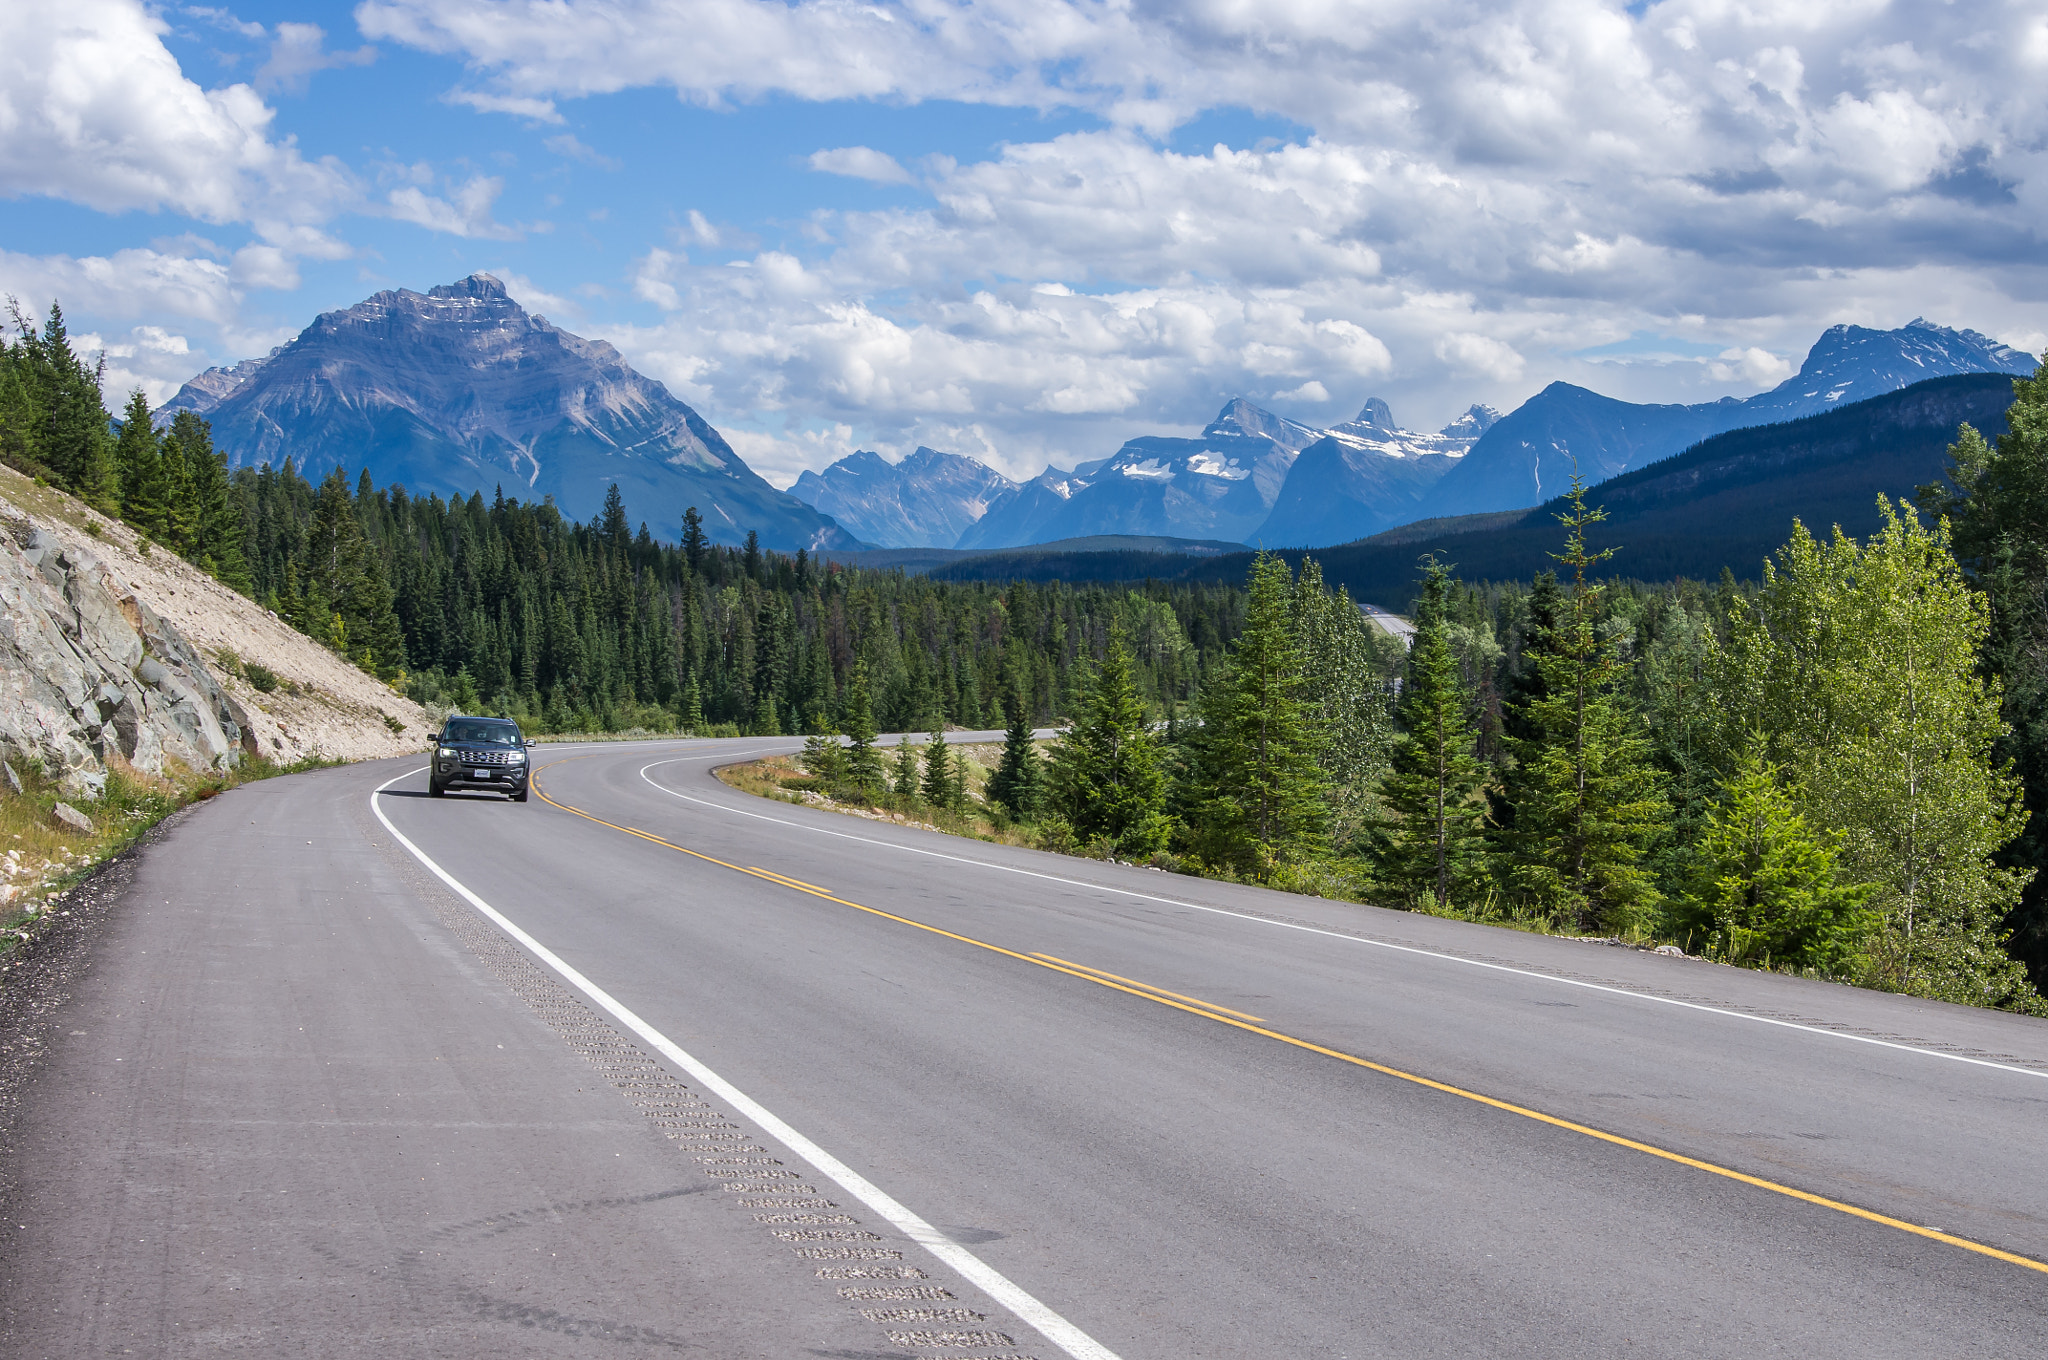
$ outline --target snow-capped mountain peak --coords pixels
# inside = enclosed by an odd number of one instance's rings
[[[1349,446],[1397,459],[1436,455],[1460,458],[1501,415],[1489,406],[1476,404],[1435,434],[1406,430],[1397,425],[1388,403],[1378,397],[1368,400],[1357,418],[1331,428],[1328,434]]]

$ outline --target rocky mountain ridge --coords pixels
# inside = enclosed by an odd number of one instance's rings
[[[573,519],[595,515],[610,485],[617,482],[631,512],[670,539],[678,535],[685,506],[697,505],[714,540],[738,544],[753,529],[770,548],[856,548],[860,542],[824,515],[763,481],[698,413],[628,364],[612,345],[575,335],[522,308],[495,277],[482,273],[420,293],[398,288],[320,316],[296,338],[267,356],[196,376],[165,408],[197,410],[211,421],[215,444],[236,468],[290,459],[314,480],[339,466],[351,474],[366,467],[378,484],[401,483],[413,494],[463,498],[499,488],[523,498],[551,497]]]
[[[1710,436],[1732,430],[1780,422],[1859,402],[1932,378],[1980,372],[2032,374],[2037,360],[1972,330],[1957,331],[1919,318],[1890,332],[1843,324],[1827,329],[1811,348],[1798,374],[1767,392],[1752,397],[1686,405],[1625,403],[1571,384],[1555,382],[1486,431],[1466,458],[1423,498],[1413,519],[1526,508],[1563,492],[1575,468],[1589,484],[1679,453]]]
[[[792,495],[828,515],[854,535],[877,548],[952,547],[971,526],[983,518],[993,501],[1017,490],[1020,485],[975,459],[921,446],[899,463],[891,464],[872,451],[856,451],[819,472],[805,471],[790,489]]]

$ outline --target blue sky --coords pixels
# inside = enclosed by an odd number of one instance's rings
[[[1919,314],[2042,350],[2041,222],[2048,219],[2048,19],[2024,4],[1559,0],[1141,5],[719,0],[375,0],[357,5],[186,6],[76,0],[0,13],[0,107],[16,130],[0,150],[0,285],[36,311],[61,296],[79,335],[107,353],[111,384],[164,398],[197,369],[263,352],[327,308],[488,269],[562,326],[607,339],[711,418],[758,468],[781,484],[858,446],[900,457],[921,442],[980,456],[1016,475],[1107,453],[1132,434],[1197,426],[1237,394],[1314,424],[1344,419],[1377,394],[1408,424],[1434,429],[1479,400],[1507,409],[1559,377],[1632,399],[1687,400],[1760,390],[1787,376],[1821,328],[1839,321],[1894,327]]]

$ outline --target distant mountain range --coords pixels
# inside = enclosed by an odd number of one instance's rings
[[[1163,537],[1293,544],[1359,537],[1402,520],[1428,489],[1500,416],[1479,405],[1434,435],[1399,428],[1385,402],[1375,397],[1354,420],[1323,431],[1278,416],[1242,399],[1231,400],[1195,438],[1148,436],[1130,440],[1112,456],[1016,483],[973,459],[923,448],[893,466],[872,452],[858,451],[819,473],[806,472],[790,491],[878,547],[986,550],[1102,536]]]
[[[1530,507],[1563,492],[1575,468],[1591,484],[1672,455],[1723,431],[1779,422],[1834,409],[1936,377],[1977,372],[2032,374],[2036,359],[1970,330],[1958,331],[1917,319],[1891,332],[1844,325],[1829,328],[1811,348],[1799,373],[1770,391],[1741,401],[1731,398],[1695,405],[1646,405],[1621,402],[1566,383],[1554,383],[1489,429],[1457,467],[1447,472],[1419,504],[1415,519]]]
[[[600,509],[609,485],[618,483],[630,513],[670,540],[678,536],[685,507],[698,506],[711,538],[736,544],[754,529],[765,545],[783,550],[860,547],[860,541],[830,518],[761,479],[699,413],[629,366],[611,344],[580,338],[521,308],[492,275],[477,274],[422,294],[406,290],[381,292],[351,308],[322,314],[294,340],[263,357],[208,371],[188,382],[157,415],[159,420],[185,409],[204,415],[234,468],[292,459],[301,472],[316,480],[334,468],[367,469],[378,484],[401,483],[413,494],[463,498],[499,488],[523,498],[551,497],[568,516],[586,521]]]
[[[861,452],[801,481],[792,491],[873,542],[899,548],[1009,549],[1093,535],[1230,539],[1265,547],[1323,546],[1354,541],[1420,519],[1527,508],[1560,492],[1575,468],[1592,484],[1662,459],[1727,430],[1772,424],[1848,405],[1934,377],[1981,372],[2031,374],[2035,359],[1981,335],[1917,320],[1893,331],[1838,325],[1822,334],[1795,377],[1758,396],[1689,405],[1630,404],[1565,383],[1554,383],[1507,416],[1477,405],[1434,435],[1402,429],[1385,401],[1375,398],[1351,421],[1319,431],[1236,399],[1194,439],[1152,435],[1131,440],[1110,457],[1015,484],[973,460],[923,449],[900,465]]]
[[[1880,523],[1877,496],[1910,497],[1917,486],[1939,480],[1947,470],[1946,450],[1964,421],[1995,440],[2013,400],[2012,378],[1998,373],[1937,378],[1806,418],[1727,432],[1591,488],[1586,500],[1609,516],[1591,532],[1591,547],[1620,549],[1596,574],[1656,581],[1685,577],[1712,581],[1724,570],[1755,580],[1764,561],[1789,538],[1795,518],[1821,536],[1837,524],[1852,535],[1866,536]],[[1357,542],[1314,550],[1328,582],[1345,585],[1359,601],[1401,611],[1413,600],[1422,555],[1433,554],[1468,582],[1522,580],[1554,567],[1562,536],[1554,500],[1542,506],[1414,522]],[[1242,581],[1250,555],[1169,556],[1112,545],[1117,549],[1052,553],[1040,548],[978,555],[930,567],[935,580],[1002,579]]]
[[[1934,377],[1970,373],[2032,373],[2034,358],[1975,333],[1917,320],[1892,332],[1838,325],[1819,337],[1797,376],[1759,396],[1691,405],[1637,405],[1556,382],[1506,416],[1477,405],[1435,434],[1401,429],[1385,401],[1371,399],[1354,420],[1319,430],[1234,398],[1196,437],[1134,437],[1111,455],[1018,483],[971,457],[921,447],[899,464],[859,451],[779,492],[755,473],[699,413],[629,366],[610,344],[580,338],[521,308],[493,276],[478,274],[423,294],[397,289],[319,317],[294,340],[264,356],[196,375],[156,415],[161,421],[184,409],[207,416],[233,467],[292,459],[308,477],[367,468],[378,484],[401,483],[414,494],[551,496],[567,515],[587,521],[617,482],[633,515],[673,538],[685,506],[698,506],[713,539],[737,543],[751,530],[778,550],[1003,549],[1103,537],[1223,541],[1278,548],[1350,543],[1418,520],[1528,508],[1559,493],[1575,468],[1592,484],[1671,456],[1714,435],[1836,409]]]

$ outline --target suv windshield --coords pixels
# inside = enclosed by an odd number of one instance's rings
[[[481,745],[516,746],[520,744],[519,730],[511,723],[479,721],[456,721],[448,723],[442,737],[442,742]]]

